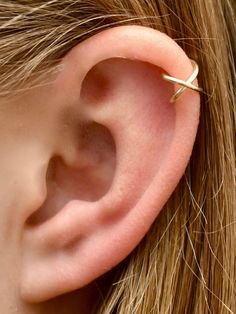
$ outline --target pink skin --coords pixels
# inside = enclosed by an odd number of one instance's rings
[[[86,312],[83,306],[90,310],[86,303],[92,297],[93,289],[80,289],[95,280],[125,258],[141,240],[175,188],[183,174],[190,157],[198,126],[200,102],[198,93],[187,90],[174,105],[168,102],[177,87],[163,80],[160,73],[164,71],[175,77],[186,79],[192,72],[191,62],[179,46],[172,39],[157,31],[139,26],[123,26],[107,30],[74,47],[63,60],[59,71],[51,78],[53,83],[30,90],[10,99],[1,99],[0,132],[1,151],[0,156],[1,177],[0,182],[1,209],[0,230],[0,246],[5,258],[0,260],[0,270],[4,285],[0,284],[3,313],[14,313],[12,309],[17,308],[19,313],[41,313],[52,313],[52,304],[57,303],[60,307],[54,313],[65,313],[62,304],[69,313]],[[76,290],[77,292],[53,301],[40,303]]]

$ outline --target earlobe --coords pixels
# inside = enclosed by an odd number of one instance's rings
[[[60,188],[48,194],[45,204],[51,204],[42,208],[45,212],[56,204],[59,210],[53,215],[36,224],[26,225],[24,234],[25,248],[21,286],[23,299],[32,302],[39,302],[82,287],[95,279],[116,265],[130,253],[143,237],[178,183],[190,158],[198,126],[200,101],[199,96],[195,91],[186,90],[173,105],[169,101],[178,87],[164,80],[162,76],[163,71],[172,76],[185,80],[191,75],[193,69],[190,61],[181,48],[171,39],[164,34],[148,28],[133,26],[122,26],[102,32],[75,47],[63,60],[63,68],[53,87],[64,107],[68,105],[68,99],[82,122],[73,134],[78,137],[78,143],[71,156],[63,146],[58,153],[62,164],[55,168],[56,173],[52,187],[60,185]],[[91,193],[90,197],[82,197],[81,189],[87,190],[89,186]],[[98,184],[105,184],[101,193],[94,196]],[[81,125],[87,127],[86,135],[81,136]],[[59,201],[62,193],[68,193],[63,203]]]

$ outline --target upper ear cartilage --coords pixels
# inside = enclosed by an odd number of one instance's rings
[[[195,60],[190,59],[193,66],[193,72],[189,78],[185,81],[165,74],[162,74],[163,79],[164,79],[170,82],[179,84],[179,85],[183,86],[171,97],[170,102],[173,103],[176,101],[187,88],[194,90],[194,91],[203,92],[203,89],[199,87],[192,84],[193,81],[197,78],[199,71],[199,67]]]

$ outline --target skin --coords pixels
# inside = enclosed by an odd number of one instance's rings
[[[1,99],[0,131],[0,167],[1,171],[0,186],[0,248],[4,257],[0,259],[0,271],[2,280],[0,284],[1,308],[2,313],[90,313],[99,294],[95,280],[121,262],[141,240],[180,180],[190,157],[198,126],[200,101],[197,92],[186,91],[174,106],[169,103],[174,90],[172,85],[161,78],[162,70],[184,80],[191,74],[192,68],[190,61],[180,47],[171,39],[162,33],[142,27],[123,26],[104,31],[73,48],[64,59],[58,72],[48,79],[51,83],[21,93],[16,96]],[[110,280],[100,280],[104,284]]]

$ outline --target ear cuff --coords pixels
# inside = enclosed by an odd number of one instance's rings
[[[173,103],[178,99],[187,88],[191,89],[198,92],[203,92],[203,89],[199,87],[192,84],[193,81],[197,78],[199,71],[199,67],[197,63],[193,60],[191,60],[191,62],[193,66],[193,72],[189,78],[185,81],[165,74],[162,74],[163,79],[172,83],[178,83],[176,84],[183,86],[171,97],[170,102]]]

